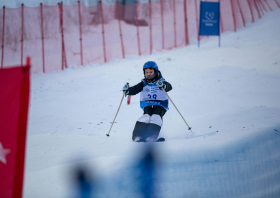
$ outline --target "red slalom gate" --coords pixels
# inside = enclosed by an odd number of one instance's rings
[[[23,186],[26,140],[27,123],[29,102],[30,82],[30,59],[27,59],[27,64],[8,68],[0,69],[0,90],[1,94],[0,101],[0,176],[0,197],[11,198],[18,198],[22,197]]]

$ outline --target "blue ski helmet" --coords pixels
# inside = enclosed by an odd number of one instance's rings
[[[158,68],[157,64],[153,61],[149,61],[145,63],[143,67],[143,71],[144,70],[148,68],[150,69],[154,69],[156,73],[158,70]]]
[[[149,61],[145,63],[143,67],[143,71],[145,78],[149,83],[152,82],[157,78],[158,74],[159,70],[158,72],[158,67],[156,63],[152,61]],[[145,73],[145,69],[152,69],[154,70],[154,74],[150,76],[146,76]]]

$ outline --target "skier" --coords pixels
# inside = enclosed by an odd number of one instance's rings
[[[172,88],[171,84],[166,81],[162,76],[160,72],[156,63],[152,61],[149,61],[144,64],[143,68],[144,76],[145,78],[141,80],[141,82],[131,88],[127,83],[123,88],[124,93],[125,91],[125,96],[130,95],[135,95],[141,92],[140,97],[140,107],[143,109],[144,113],[137,121],[133,132],[132,139],[133,141],[142,142],[153,141],[157,141],[157,140],[162,124],[162,118],[168,109],[168,98],[162,89],[163,89],[167,92],[171,90]],[[164,138],[160,138],[158,141],[164,141]]]

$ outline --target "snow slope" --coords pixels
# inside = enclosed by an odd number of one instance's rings
[[[93,174],[98,187],[94,189],[97,197],[141,197],[137,184],[139,171],[137,164],[147,147],[155,150],[158,164],[155,179],[155,190],[158,197],[280,197],[280,153],[280,87],[280,10],[276,10],[243,29],[222,35],[222,47],[218,48],[218,38],[203,39],[200,49],[195,45],[142,57],[130,57],[101,65],[88,65],[84,67],[72,67],[64,71],[32,75],[25,178],[24,197],[75,197],[75,187],[72,182],[73,168],[82,163]],[[135,143],[130,139],[136,121],[142,114],[139,103],[139,95],[132,97],[132,103],[128,106],[124,100],[109,138],[107,135],[122,96],[121,90],[126,81],[135,86],[143,77],[142,66],[148,60],[156,61],[165,79],[172,84],[173,88],[169,95],[193,130],[192,134],[170,102],[170,110],[166,113],[160,136],[167,138],[165,143]]]

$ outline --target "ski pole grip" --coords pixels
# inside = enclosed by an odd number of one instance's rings
[[[156,83],[159,89],[162,90],[164,89],[164,85],[162,81],[159,81]]]
[[[122,91],[121,89],[122,92],[123,90],[124,94],[127,90],[129,88],[129,84],[128,81],[125,85]],[[124,89],[124,88],[128,88],[126,89]]]
[[[129,89],[129,83],[127,82],[126,84]],[[126,92],[125,90],[124,92]]]

